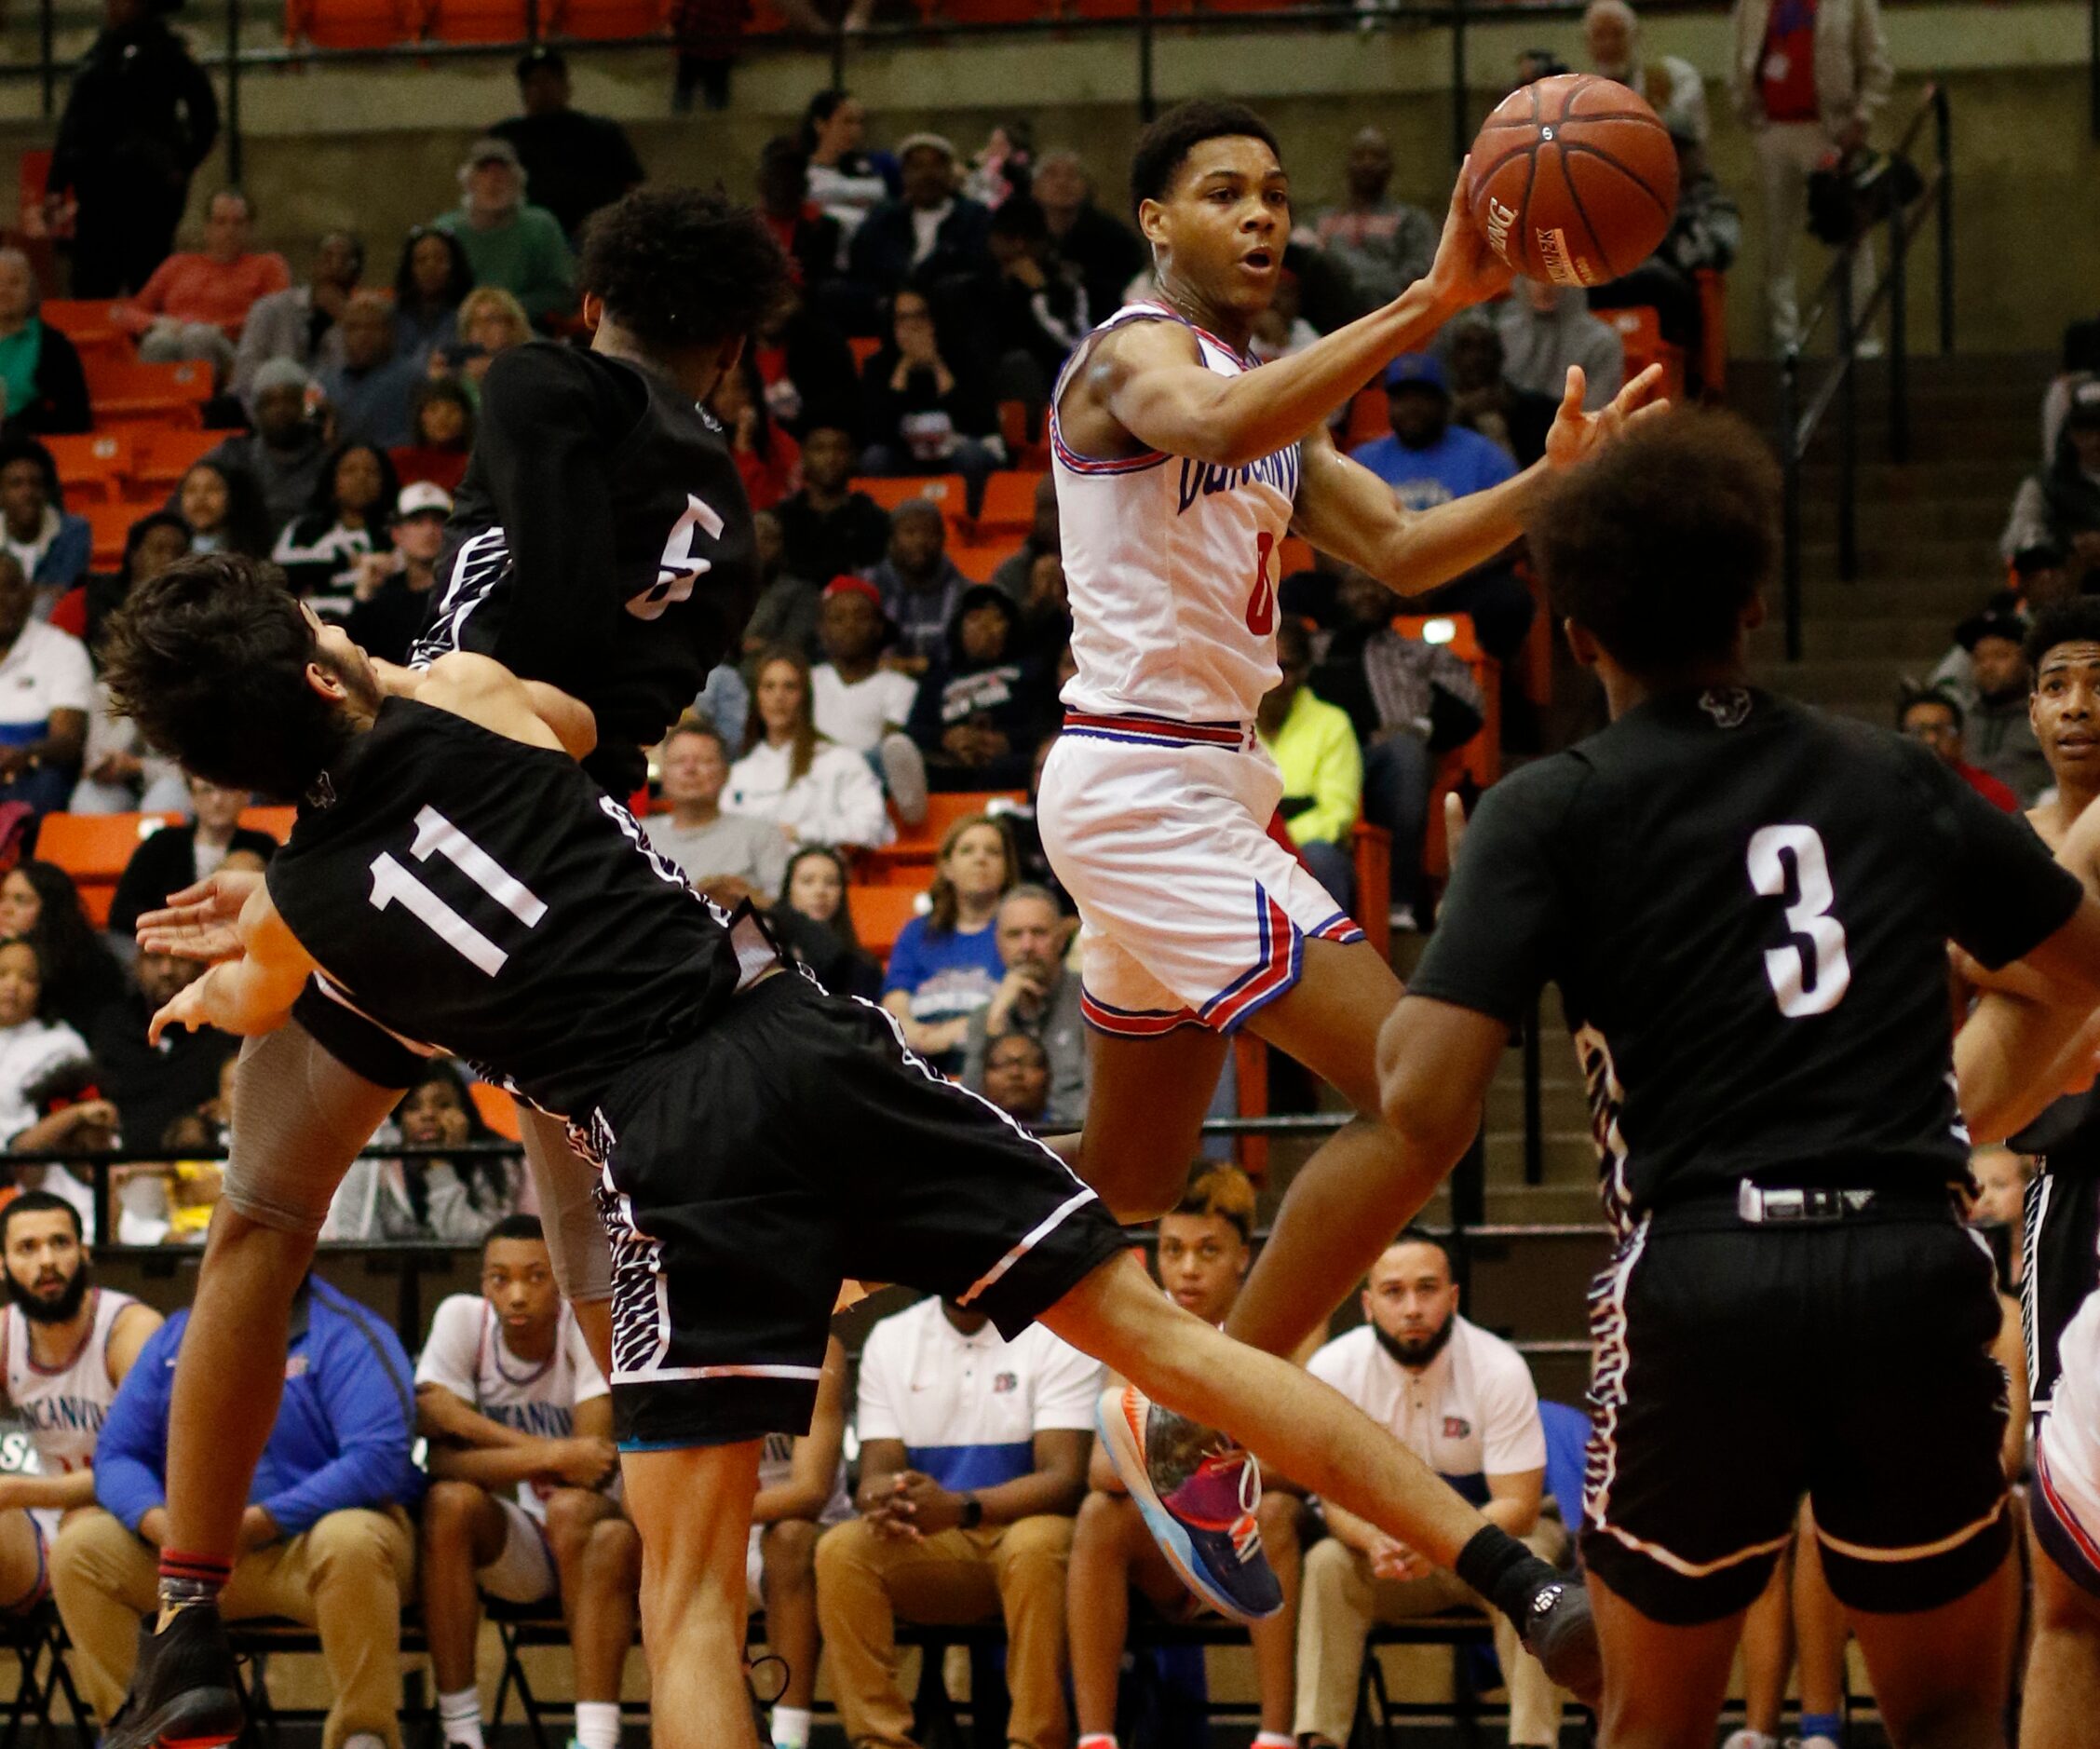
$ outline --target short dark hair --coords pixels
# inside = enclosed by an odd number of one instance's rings
[[[543,70],[566,76],[569,70],[565,57],[560,49],[546,44],[537,44],[519,59],[514,69],[515,80],[522,85],[532,73]]]
[[[2025,634],[2023,648],[2031,674],[2039,677],[2042,660],[2051,649],[2067,643],[2100,643],[2100,597],[2078,595],[2046,607],[2038,614]]]
[[[21,1191],[0,1209],[0,1253],[7,1247],[12,1219],[20,1214],[62,1212],[71,1219],[76,1242],[84,1240],[84,1230],[78,1210],[63,1199],[50,1192],[34,1188]]]
[[[345,730],[333,709],[306,684],[305,669],[318,658],[318,640],[277,565],[228,551],[187,555],[137,590],[111,619],[102,646],[104,677],[117,711],[131,717],[150,744],[221,787],[255,791],[280,801],[296,801],[344,744]]]
[[[61,478],[54,459],[49,450],[34,437],[17,434],[0,441],[0,471],[19,461],[34,461],[41,474],[47,497],[53,506],[62,510],[64,507]]]
[[[512,1213],[496,1221],[484,1235],[484,1251],[488,1243],[500,1240],[545,1242],[544,1226],[539,1215],[527,1213]]]
[[[790,273],[782,249],[759,214],[719,195],[688,187],[641,187],[592,216],[583,244],[579,280],[583,291],[602,298],[609,314],[645,346],[661,349],[714,343],[752,333],[786,295]]]
[[[1947,710],[1957,731],[1965,725],[1965,712],[1958,698],[1949,688],[1940,685],[1907,683],[1899,691],[1896,712],[1896,726],[1901,729],[1912,710],[1923,704]]]
[[[1163,201],[1190,152],[1198,145],[1214,138],[1249,137],[1261,141],[1280,157],[1280,150],[1274,133],[1255,112],[1240,102],[1199,98],[1182,103],[1146,127],[1140,134],[1133,150],[1130,177],[1132,216],[1145,200]]]
[[[1526,531],[1558,613],[1585,628],[1615,660],[1636,674],[1658,677],[1705,660],[1725,660],[1735,648],[1742,617],[1767,579],[1777,543],[1780,471],[1764,440],[1740,416],[1688,408],[1646,418],[1582,463],[1559,474],[1549,484]]]
[[[713,723],[698,718],[679,720],[665,735],[661,744],[667,749],[671,741],[682,736],[697,737],[712,740],[726,761],[733,757],[727,739]]]
[[[1009,197],[993,213],[989,227],[995,236],[1011,237],[1023,242],[1046,242],[1049,237],[1048,221],[1041,207],[1030,195],[1015,194]]]
[[[1443,1256],[1447,1268],[1455,1281],[1456,1276],[1456,1259],[1451,1241],[1448,1237],[1411,1223],[1399,1232],[1389,1246],[1388,1250],[1402,1245],[1416,1244],[1425,1245],[1436,1250]]]

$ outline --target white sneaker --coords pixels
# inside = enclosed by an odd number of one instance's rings
[[[1723,1749],[1781,1749],[1780,1740],[1775,1737],[1741,1729],[1734,1733],[1723,1743]]]

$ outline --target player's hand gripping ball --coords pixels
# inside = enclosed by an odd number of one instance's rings
[[[1519,276],[1566,288],[1598,286],[1631,272],[1653,253],[1667,232],[1676,209],[1679,177],[1675,144],[1647,102],[1625,86],[1588,74],[1566,74],[1542,78],[1511,93],[1490,115],[1475,139],[1468,164],[1470,210],[1492,249]]]

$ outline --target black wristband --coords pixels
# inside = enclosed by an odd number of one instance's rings
[[[1461,1549],[1452,1569],[1457,1577],[1521,1627],[1542,1580],[1552,1577],[1552,1569],[1500,1527],[1486,1524]]]
[[[958,1528],[971,1531],[980,1526],[983,1516],[983,1506],[982,1500],[973,1493],[966,1493],[962,1496]]]

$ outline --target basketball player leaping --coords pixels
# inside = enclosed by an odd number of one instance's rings
[[[784,259],[755,214],[697,190],[652,186],[596,215],[584,247],[580,275],[594,341],[588,351],[535,342],[496,359],[483,385],[480,435],[449,525],[432,624],[418,658],[461,648],[499,656],[513,671],[559,685],[596,712],[599,743],[587,769],[615,795],[627,795],[643,777],[642,747],[659,739],[739,637],[758,589],[750,513],[726,441],[699,405],[785,284]],[[248,1043],[237,1078],[224,1197],[215,1212],[172,1396],[159,1627],[190,1611],[181,1645],[160,1632],[142,1639],[130,1704],[104,1731],[107,1749],[145,1749],[144,1727],[183,1694],[186,1741],[203,1746],[237,1736],[242,1717],[213,1605],[236,1548],[250,1479],[276,1416],[291,1306],[334,1191],[353,1157],[420,1072],[413,1050],[316,984],[281,1028]],[[558,1275],[603,1367],[609,1363],[609,1268],[588,1172],[570,1153],[558,1123],[528,1112],[524,1140]],[[217,876],[182,896],[198,920],[175,948],[208,957],[237,913],[239,886]]]
[[[1415,1537],[1443,1485],[1341,1396],[1282,1359],[1245,1349],[1158,1292],[1100,1200],[1049,1147],[905,1051],[894,1019],[784,968],[752,918],[728,918],[693,892],[569,755],[589,744],[591,714],[551,688],[524,686],[491,659],[461,653],[384,682],[356,645],[290,600],[274,567],[222,553],[185,560],[137,591],[113,627],[104,665],[112,691],[149,738],[214,781],[307,794],[288,845],[244,902],[238,956],[218,966],[156,1015],[152,1037],[174,1023],[251,1033],[275,1027],[317,977],[390,1027],[425,1029],[546,1110],[568,1116],[600,1166],[600,1205],[614,1240],[614,1401],[630,1505],[644,1540],[643,1608],[658,1742],[681,1749],[756,1749],[741,1669],[750,1513],[764,1436],[807,1430],[841,1277],[900,1281],[982,1309],[1009,1338],[1035,1318],[1166,1401],[1226,1428],[1307,1485],[1395,1533]],[[183,1744],[203,1702],[180,1685],[132,1723],[140,1738]],[[162,1635],[178,1661],[201,1647],[189,1608]],[[1009,1508],[992,1488],[975,1505],[986,1524]]]
[[[1293,1184],[1272,1238],[1229,1320],[1229,1333],[1269,1352],[1288,1353],[1319,1325],[1436,1186],[1406,1176],[1392,1134],[1377,1119],[1375,1037],[1402,992],[1391,969],[1289,851],[1266,835],[1282,784],[1253,733],[1258,701],[1276,684],[1277,549],[1290,530],[1409,595],[1445,582],[1508,546],[1546,475],[1614,434],[1655,392],[1657,373],[1638,376],[1602,414],[1584,415],[1581,373],[1572,370],[1542,464],[1503,486],[1412,515],[1376,477],[1337,454],[1323,423],[1386,364],[1510,280],[1456,197],[1431,273],[1395,302],[1291,357],[1253,370],[1244,347],[1275,292],[1292,215],[1288,183],[1267,125],[1239,104],[1196,102],[1172,112],[1140,136],[1131,175],[1138,219],[1155,257],[1159,299],[1117,311],[1074,358],[1052,398],[1054,460],[1077,671],[1040,793],[1045,849],[1078,908],[1092,1066],[1085,1134],[1060,1145],[1121,1219],[1146,1218],[1174,1205],[1233,1030],[1244,1024],[1328,1080],[1362,1114],[1317,1152]],[[1280,1597],[1240,1501],[1244,1458],[1127,1396],[1124,1416],[1106,1429],[1121,1470],[1168,1555],[1206,1600],[1242,1620],[1269,1614]],[[1471,1514],[1456,1514],[1415,1539],[1419,1550],[1521,1618],[1551,1574]]]

